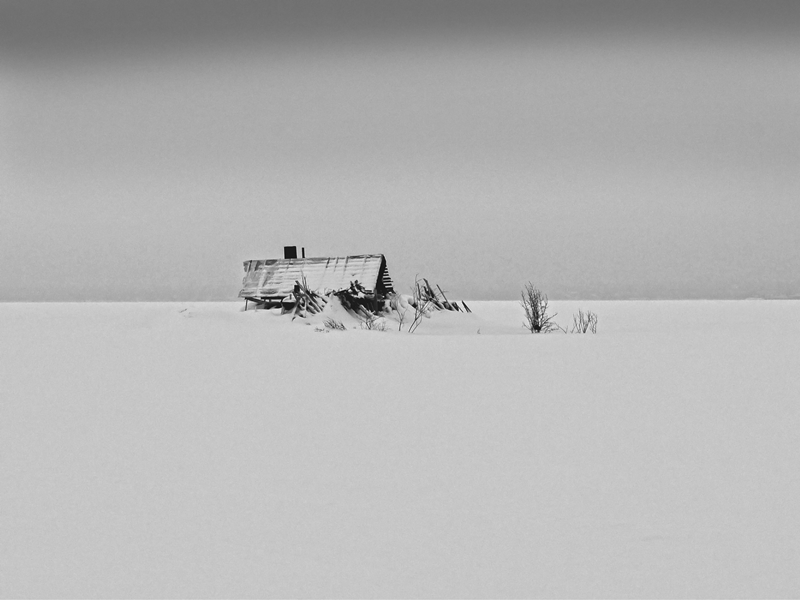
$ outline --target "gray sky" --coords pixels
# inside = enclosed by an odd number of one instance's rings
[[[529,278],[554,298],[732,298],[800,294],[800,2],[283,2],[40,2],[0,2],[0,300],[234,299],[239,290],[244,259],[280,257],[284,245],[306,246],[309,256],[383,252],[398,289],[406,292],[419,272],[464,299],[514,299]]]

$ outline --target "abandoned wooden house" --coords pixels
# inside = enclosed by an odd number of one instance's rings
[[[324,296],[352,290],[369,303],[382,302],[385,297],[394,291],[384,255],[380,254],[358,255],[339,257],[326,257],[306,258],[304,248],[301,259],[297,257],[296,246],[284,247],[284,259],[244,260],[244,272],[243,287],[238,296],[246,301],[245,311],[250,301],[260,308],[269,308],[281,306],[286,309],[292,308],[298,300],[298,296],[306,296],[309,291]]]

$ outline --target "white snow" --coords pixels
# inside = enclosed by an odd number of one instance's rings
[[[580,307],[599,314],[597,335],[527,334],[518,302],[468,302],[474,314],[436,313],[413,334],[358,330],[356,321],[340,314],[349,330],[320,333],[321,316],[308,325],[267,311],[241,312],[241,303],[81,304],[0,304],[0,597],[799,597],[800,581],[800,303],[791,301],[691,302],[550,302],[563,326]]]

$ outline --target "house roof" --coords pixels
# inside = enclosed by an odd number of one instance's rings
[[[388,276],[385,259],[382,254],[340,257],[253,260],[244,261],[245,276],[243,280],[243,287],[238,296],[242,298],[257,298],[284,297],[292,293],[295,283],[305,278],[308,288],[323,293],[339,291],[348,288],[351,282],[357,281],[369,292],[373,294],[382,282],[384,288],[391,290],[391,281]]]

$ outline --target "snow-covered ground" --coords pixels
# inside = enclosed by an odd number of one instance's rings
[[[526,335],[517,302],[473,302],[473,314],[437,313],[413,334],[352,329],[330,332],[265,311],[242,313],[240,303],[82,304],[0,304],[0,596],[383,597],[800,597],[800,302],[787,301],[698,302],[551,302],[563,326],[580,307],[600,315],[597,335]]]

